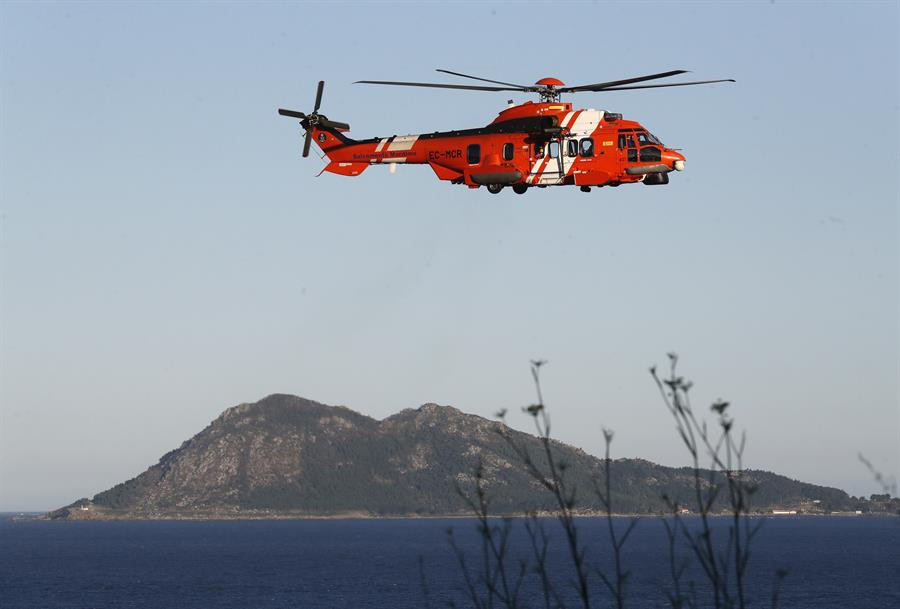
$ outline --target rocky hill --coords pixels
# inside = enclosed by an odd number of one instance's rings
[[[466,512],[456,488],[471,489],[475,468],[481,463],[494,512],[509,513],[553,507],[549,497],[533,480],[507,441],[497,433],[498,423],[445,406],[427,404],[417,409],[408,409],[379,421],[342,407],[333,407],[293,396],[274,394],[254,404],[244,404],[228,409],[210,425],[135,478],[47,515],[52,518],[159,518],[290,517],[344,515],[446,515]],[[612,463],[613,493],[618,512],[648,513],[664,511],[663,494],[689,501],[692,481],[689,469],[664,467],[639,459],[619,459]],[[754,508],[814,504],[826,509],[846,509],[851,499],[841,490],[802,483],[769,472],[755,471],[749,473],[760,489],[753,495]],[[553,443],[556,456],[567,464],[566,475],[582,492],[578,498],[585,511],[600,508],[591,491],[601,460],[566,444]],[[536,455],[540,453],[540,439],[508,429],[514,441]]]

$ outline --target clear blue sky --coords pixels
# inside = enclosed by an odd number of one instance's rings
[[[646,369],[678,350],[699,403],[728,398],[749,437],[748,465],[864,494],[878,490],[855,456],[861,450],[888,475],[900,471],[898,395],[898,14],[896,2],[828,3],[313,4],[6,3],[0,9],[0,510],[47,509],[93,494],[138,473],[201,429],[227,407],[282,391],[381,417],[433,401],[485,416],[532,401],[528,359],[546,357],[545,389],[557,437],[597,454],[602,447],[601,425],[617,430],[613,453],[677,465],[686,460]],[[582,193],[571,187],[496,196],[438,182],[427,167],[372,168],[356,179],[323,174],[317,156],[300,159],[300,128],[274,111],[281,106],[310,111],[317,80],[326,80],[323,110],[362,137],[480,126],[492,120],[509,95],[352,85],[356,79],[442,80],[435,67],[527,84],[547,75],[578,85],[679,68],[694,70],[691,79],[737,78],[737,84],[574,96],[576,105],[614,110],[639,121],[687,156],[687,168],[664,187],[633,186]]]

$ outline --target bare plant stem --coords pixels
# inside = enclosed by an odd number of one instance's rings
[[[552,600],[557,608],[565,607],[556,590],[548,573],[547,564],[547,555],[549,547],[549,539],[542,523],[536,515],[532,513],[525,522],[525,526],[528,533],[535,562],[535,570],[540,578],[545,609],[550,609]]]
[[[685,589],[684,574],[690,559],[677,557],[679,541],[684,541],[689,555],[698,562],[709,585],[714,609],[747,609],[745,590],[751,543],[762,523],[752,524],[749,518],[749,500],[756,488],[748,481],[742,465],[746,439],[743,433],[737,441],[732,420],[727,413],[728,403],[720,400],[710,406],[719,419],[712,432],[695,412],[690,400],[691,383],[677,375],[677,356],[671,353],[668,376],[661,378],[653,367],[650,371],[665,405],[674,420],[677,432],[691,459],[693,507],[699,517],[699,527],[688,526],[682,517],[678,500],[664,496],[672,517],[663,518],[672,587],[666,594],[673,609],[693,609],[699,606],[695,584],[689,580]],[[521,609],[520,590],[529,571],[539,576],[544,609],[565,609],[565,604],[550,573],[548,561],[549,536],[537,514],[530,514],[524,524],[530,540],[532,561],[521,560],[514,566],[508,554],[513,520],[491,518],[485,484],[483,463],[476,467],[474,492],[468,493],[456,488],[476,517],[481,541],[480,563],[473,571],[449,531],[450,543],[464,576],[465,588],[474,609]],[[550,434],[551,426],[543,398],[540,375],[541,361],[533,361],[530,366],[538,402],[522,409],[532,417],[540,446],[535,455],[503,425],[497,430],[539,486],[548,491],[555,507],[555,516],[562,529],[580,608],[591,609],[590,568],[576,522],[576,488],[567,476],[568,464],[558,458]],[[633,518],[622,533],[616,532],[612,488],[611,431],[604,429],[605,455],[600,473],[602,481],[594,480],[594,490],[604,510],[606,527],[612,553],[612,573],[594,569],[617,609],[625,609],[629,572],[625,567],[623,549],[639,519]],[[727,533],[715,540],[711,517],[724,510],[730,517]],[[784,572],[778,571],[772,595],[772,606],[777,608]],[[709,458],[709,467],[700,466]]]
[[[689,392],[693,384],[677,375],[677,356],[670,353],[669,377],[661,379],[653,366],[651,373],[666,406],[676,423],[676,429],[691,457],[694,483],[694,497],[701,521],[701,531],[693,534],[682,522],[680,527],[689,546],[700,563],[713,591],[713,601],[715,609],[746,609],[745,576],[750,555],[749,547],[762,522],[751,527],[748,515],[748,500],[756,488],[746,482],[743,470],[743,455],[746,442],[743,434],[739,443],[735,442],[733,431],[733,421],[726,413],[729,403],[719,400],[710,407],[718,416],[719,436],[714,439],[706,425],[697,418],[692,407]],[[727,496],[727,505],[731,520],[724,551],[716,552],[709,520],[723,486],[723,478]],[[710,459],[709,475],[704,481],[700,466],[701,452]],[[676,509],[674,515],[677,521],[680,517]],[[734,574],[734,583],[729,582]]]
[[[777,569],[775,572],[775,581],[773,585],[773,589],[771,601],[771,609],[778,609],[779,605],[781,588],[784,580],[788,573],[787,569]]]
[[[517,609],[519,605],[519,594],[522,582],[527,571],[525,564],[520,564],[516,574],[511,574],[508,559],[509,539],[512,526],[512,519],[504,518],[499,526],[491,520],[488,500],[484,485],[483,464],[479,463],[476,469],[474,497],[467,494],[461,488],[457,487],[458,492],[476,516],[478,529],[481,539],[481,574],[480,581],[486,589],[487,594],[484,600],[484,609],[492,609],[495,600],[502,606],[511,609]],[[463,558],[458,550],[458,558]]]
[[[613,519],[613,508],[611,486],[611,463],[610,450],[613,434],[611,430],[603,429],[605,448],[603,487],[594,489],[604,509],[610,542],[613,551],[614,567],[614,580],[598,570],[598,575],[601,579],[613,598],[617,609],[623,609],[625,605],[625,585],[630,573],[623,568],[622,559],[622,549],[629,536],[638,522],[637,518],[631,519],[625,533],[620,537],[616,535]]]
[[[665,529],[667,542],[670,576],[672,579],[673,587],[671,592],[667,592],[667,596],[673,609],[682,609],[686,603],[689,603],[688,598],[683,594],[681,586],[681,580],[687,565],[686,561],[678,562],[676,553],[678,536],[678,529],[681,523],[678,517],[679,506],[676,502],[670,505],[673,516],[671,523],[665,516],[661,520]]]
[[[579,540],[578,531],[575,521],[575,507],[576,489],[568,486],[565,476],[566,465],[557,461],[551,446],[550,423],[543,401],[540,379],[540,369],[544,361],[532,361],[531,370],[537,396],[538,402],[524,409],[533,418],[537,434],[540,440],[547,469],[546,473],[535,461],[526,446],[518,444],[502,427],[500,433],[521,460],[529,473],[536,481],[549,491],[557,507],[557,519],[564,532],[568,550],[575,576],[575,586],[583,609],[590,609],[591,605],[588,572],[585,554],[585,549]]]

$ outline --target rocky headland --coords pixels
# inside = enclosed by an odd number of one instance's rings
[[[479,463],[493,511],[501,515],[553,509],[551,498],[529,474],[519,455],[510,447],[510,440],[537,456],[542,450],[540,438],[504,427],[501,423],[465,413],[451,407],[432,404],[405,410],[379,421],[344,407],[329,406],[295,396],[274,394],[255,403],[230,407],[211,424],[136,477],[45,515],[52,519],[151,519],[389,517],[466,515],[467,509],[457,489],[471,490]],[[646,514],[666,511],[663,495],[689,503],[694,489],[691,469],[660,466],[641,459],[618,459],[612,462],[612,491],[616,512]],[[842,490],[800,482],[769,472],[752,470],[745,473],[757,488],[752,498],[753,510],[766,511],[776,507],[825,512],[851,509],[854,501]],[[579,507],[587,515],[601,508],[592,491],[603,461],[573,446],[552,442],[555,457],[566,464],[566,475],[579,490]]]

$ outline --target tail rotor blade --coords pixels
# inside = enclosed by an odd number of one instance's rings
[[[346,123],[338,121],[331,121],[318,113],[322,100],[324,88],[324,81],[319,81],[317,88],[313,111],[309,114],[287,109],[279,108],[277,113],[280,115],[296,118],[301,120],[301,125],[305,130],[305,135],[302,150],[302,155],[304,158],[309,156],[312,140],[312,133],[316,126],[338,130],[349,131],[350,125]]]
[[[320,119],[319,124],[323,126],[339,130],[349,131],[350,125],[346,123],[338,121],[334,121],[327,119]]]
[[[313,112],[316,113],[320,106],[322,98],[324,85],[324,81],[319,81],[316,96],[314,108]]]
[[[297,118],[302,120],[306,118],[306,116],[304,113],[280,108],[277,113],[282,116]]]
[[[310,149],[311,143],[311,130],[308,130],[305,136],[302,156],[305,158],[309,156]]]

